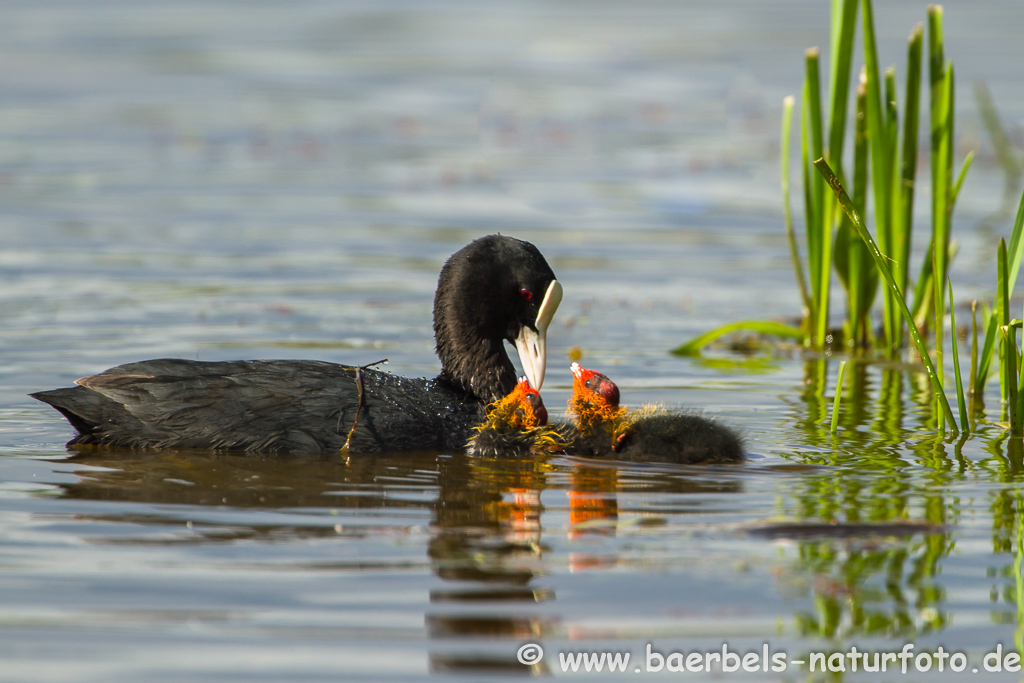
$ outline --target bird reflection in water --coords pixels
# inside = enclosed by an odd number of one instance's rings
[[[436,508],[436,532],[428,547],[435,574],[449,585],[431,592],[432,608],[425,618],[429,635],[434,641],[489,638],[500,642],[496,647],[475,647],[473,652],[436,648],[430,653],[430,665],[433,672],[494,672],[524,670],[506,643],[553,636],[560,624],[560,617],[540,606],[557,598],[553,589],[543,585],[544,577],[551,573],[551,561],[543,556],[551,549],[543,541],[553,533],[543,528],[541,521],[559,517],[558,505],[547,511],[541,498],[557,501],[568,473],[568,525],[563,524],[570,539],[593,533],[614,535],[617,516],[615,468],[593,468],[577,461],[519,460],[471,458],[455,458],[442,461],[440,494]],[[569,571],[608,565],[609,560],[596,561],[586,555],[569,554]],[[543,663],[532,666],[532,673],[545,672]]]
[[[88,540],[98,544],[201,544],[249,541],[288,543],[310,539],[344,543],[388,544],[388,537],[425,538],[426,560],[436,579],[424,617],[426,631],[431,640],[428,656],[431,670],[483,673],[524,670],[509,643],[555,636],[564,629],[551,576],[567,571],[602,570],[620,562],[613,550],[552,551],[551,542],[560,536],[570,543],[611,538],[618,534],[621,490],[639,490],[656,494],[737,492],[739,485],[683,476],[655,476],[634,472],[625,476],[615,465],[570,458],[495,459],[426,453],[359,456],[346,465],[341,458],[236,455],[206,451],[139,452],[84,447],[65,463],[77,480],[59,485],[59,495],[68,500],[138,503],[123,507],[81,505],[76,508],[77,519],[137,525],[128,532],[112,532],[102,524]],[[332,558],[298,559],[290,565],[297,570],[336,571],[341,581],[353,571],[389,572],[378,560],[369,568],[360,545]],[[407,553],[397,559],[396,571],[405,571],[417,561]]]

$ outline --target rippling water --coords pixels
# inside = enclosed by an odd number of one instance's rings
[[[741,318],[793,316],[800,308],[783,236],[777,172],[779,102],[801,87],[803,48],[828,42],[826,2],[608,3],[123,3],[119,2],[0,4],[0,379],[0,678],[6,681],[407,680],[562,674],[557,652],[631,651],[630,680],[650,646],[657,651],[784,651],[791,660],[857,648],[963,651],[978,669],[987,651],[1020,649],[1023,630],[1021,449],[992,425],[963,443],[932,440],[920,377],[877,365],[855,366],[837,440],[823,423],[835,367],[782,350],[747,355],[722,348],[701,359],[670,358],[665,349],[713,326]],[[544,251],[567,292],[551,331],[546,404],[556,414],[570,393],[569,348],[620,383],[625,401],[697,408],[743,432],[752,460],[741,467],[642,467],[560,458],[542,462],[500,462],[429,453],[318,461],[194,453],[68,452],[71,429],[52,410],[24,396],[124,362],[162,356],[205,359],[301,357],[357,364],[390,357],[390,371],[412,375],[436,374],[429,312],[437,272],[448,255],[475,237],[496,230],[531,240]],[[1018,143],[1024,100],[1019,83],[1024,19],[1017,1],[947,2],[947,48],[959,75],[961,150],[981,149],[957,207],[956,230],[963,245],[953,271],[958,297],[992,296],[994,243],[1008,221],[991,219],[1004,185],[969,92],[972,81],[984,78]],[[883,63],[902,63],[903,42],[924,3],[876,2]],[[807,666],[746,675],[747,679],[802,680]],[[540,643],[547,657],[527,668],[515,656],[524,643]],[[1005,670],[985,680],[1021,680]]]

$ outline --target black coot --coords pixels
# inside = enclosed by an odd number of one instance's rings
[[[434,332],[442,372],[434,379],[413,379],[373,370],[355,368],[326,362],[294,360],[206,362],[162,358],[124,365],[76,381],[79,386],[31,394],[61,412],[79,433],[68,445],[101,445],[136,448],[214,448],[256,452],[313,454],[339,451],[348,442],[350,452],[463,449],[474,428],[484,418],[484,406],[510,393],[516,386],[516,372],[503,347],[506,340],[516,345],[525,372],[535,387],[542,386],[546,364],[546,331],[563,293],[550,267],[534,244],[494,234],[477,240],[452,255],[441,271],[434,303]]]

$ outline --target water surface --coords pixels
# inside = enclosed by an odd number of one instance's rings
[[[784,348],[748,354],[718,348],[700,359],[673,358],[665,350],[715,325],[742,318],[784,318],[798,313],[777,191],[779,103],[801,87],[803,48],[827,43],[827,2],[636,3],[188,3],[7,3],[0,28],[0,378],[0,663],[5,681],[345,681],[472,680],[561,673],[557,652],[629,651],[641,667],[647,644],[658,651],[782,651],[792,659],[850,649],[963,651],[974,668],[997,646],[1019,650],[1023,633],[1021,451],[992,423],[964,443],[934,440],[923,376],[878,364],[853,366],[838,438],[825,427],[836,366]],[[162,356],[205,359],[301,357],[356,364],[390,358],[390,371],[419,376],[437,373],[429,315],[436,275],[445,258],[471,239],[496,230],[533,241],[546,254],[567,293],[552,328],[545,402],[556,415],[569,395],[569,349],[619,383],[626,401],[702,410],[743,433],[751,460],[738,467],[648,467],[559,458],[536,462],[479,461],[454,453],[311,460],[184,452],[67,451],[71,430],[55,412],[25,396],[125,362]],[[969,93],[972,81],[984,78],[1014,136],[1024,113],[1020,6],[1008,0],[947,2],[947,47],[960,79],[960,153],[979,148],[954,221],[963,248],[952,270],[958,297],[992,296],[994,243],[1009,224],[986,219],[1000,204],[1003,183]],[[902,64],[903,42],[925,5],[903,0],[875,4],[883,62]],[[531,668],[516,661],[518,647],[535,641],[548,655]],[[809,673],[795,665],[787,671],[746,674],[750,680],[805,680]],[[998,421],[997,386],[989,385],[989,419]],[[1021,680],[1006,671],[987,680]]]

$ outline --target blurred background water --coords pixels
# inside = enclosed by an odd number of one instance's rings
[[[836,372],[784,349],[750,355],[720,348],[697,360],[670,357],[665,350],[698,333],[738,318],[791,318],[800,312],[782,226],[778,157],[781,99],[802,87],[802,49],[828,43],[828,3],[818,0],[687,2],[98,2],[0,2],[0,665],[4,681],[391,680],[559,673],[555,651],[721,649],[803,652],[865,647],[963,650],[975,667],[994,646],[1021,648],[1021,453],[993,425],[959,446],[930,440],[920,376],[860,365],[838,441],[828,435],[816,381]],[[743,432],[752,461],[735,468],[624,467],[569,459],[507,464],[438,453],[318,463],[197,453],[70,453],[62,445],[73,433],[57,413],[25,396],[124,362],[162,356],[204,359],[299,357],[357,364],[389,357],[392,372],[421,376],[437,373],[429,315],[437,273],[446,257],[476,236],[501,231],[536,243],[567,291],[551,331],[546,404],[557,415],[570,391],[569,348],[620,383],[625,401],[697,408]],[[959,76],[957,159],[978,150],[953,222],[962,247],[952,270],[958,299],[993,296],[995,239],[1010,232],[1008,219],[994,219],[1005,185],[969,91],[984,79],[1020,152],[1024,13],[1016,0],[946,2],[946,48]],[[926,14],[919,0],[876,2],[881,60],[903,70],[906,35]],[[531,669],[516,663],[516,649],[527,641],[543,642],[549,657]],[[792,669],[764,680],[803,680],[807,670]]]

